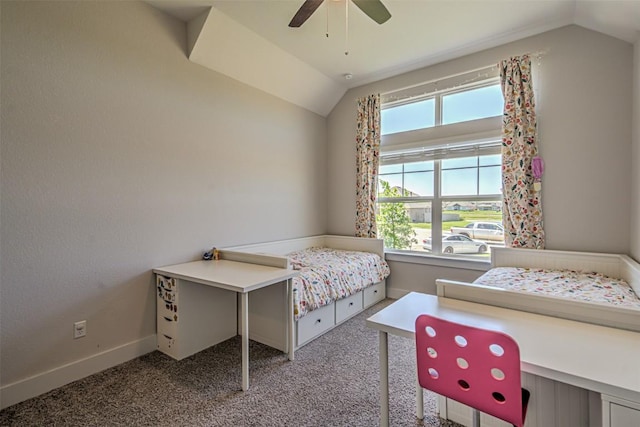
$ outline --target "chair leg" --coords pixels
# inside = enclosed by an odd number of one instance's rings
[[[416,387],[416,417],[421,420],[425,419],[424,418],[424,403],[423,390],[419,383],[420,382],[417,382]]]
[[[472,426],[475,427],[480,427],[480,411],[476,410],[478,409],[473,409],[472,420]]]

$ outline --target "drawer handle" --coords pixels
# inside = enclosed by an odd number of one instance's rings
[[[321,319],[317,319],[316,321],[316,325],[317,324],[321,323]]]
[[[378,293],[378,290],[374,290],[374,294]]]
[[[353,301],[352,303],[351,301],[349,304],[350,307],[354,305]]]

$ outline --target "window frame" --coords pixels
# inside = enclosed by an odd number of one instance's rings
[[[381,166],[384,158],[399,156],[399,159],[392,162],[404,164],[420,160],[411,160],[411,152],[418,156],[441,150],[475,147],[499,147],[501,140],[501,127],[502,115],[442,125],[443,107],[443,97],[449,95],[501,84],[496,75],[483,80],[457,86],[453,88],[432,91],[418,96],[412,96],[389,102],[382,102],[382,110],[434,98],[435,102],[435,125],[431,127],[388,134],[382,133],[381,156]],[[429,202],[431,206],[431,235],[432,249],[430,253],[412,250],[385,248],[385,252],[400,255],[408,255],[407,260],[430,258],[441,260],[461,260],[466,265],[470,262],[475,262],[481,265],[489,263],[489,259],[479,259],[457,254],[454,258],[442,253],[442,221],[443,205],[448,201],[483,202],[493,202],[502,203],[502,193],[481,195],[462,195],[442,196],[442,160],[448,157],[442,154],[438,157],[431,158],[425,157],[424,160],[433,160],[433,196],[378,198],[377,203],[396,203]],[[475,166],[477,177],[484,166],[477,162]],[[467,155],[460,154],[450,157],[473,157],[474,153]],[[479,180],[476,186],[476,193],[479,193]],[[404,166],[402,181],[404,189]],[[487,154],[483,152],[474,156],[479,156]],[[384,175],[379,175],[378,179],[383,179]],[[497,148],[496,154],[500,153],[500,148]]]

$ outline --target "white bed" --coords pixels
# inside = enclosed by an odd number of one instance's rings
[[[492,286],[438,279],[436,283],[438,296],[487,304],[628,330],[640,331],[640,309],[633,305],[618,305],[564,298],[554,295],[546,295]],[[528,415],[527,426],[597,427],[609,425],[610,397],[598,395],[580,388],[530,374],[523,374],[523,386],[531,392],[532,396]],[[528,269],[569,270],[593,272],[623,280],[632,288],[636,295],[640,295],[640,264],[626,255],[546,250],[492,248],[492,268],[511,267],[520,267]],[[469,420],[467,408],[455,401],[439,398],[439,410],[442,417],[464,424]],[[482,424],[489,426],[502,426],[506,425],[494,419],[488,419]],[[602,366],[594,366],[594,369],[606,369],[606,360]]]
[[[312,304],[298,307],[294,303],[294,347],[298,348],[343,322],[368,307],[385,298],[386,294],[386,281],[382,279],[374,283],[360,283],[357,291],[342,290],[329,301],[327,294]],[[354,251],[377,254],[380,261],[386,265],[384,259],[383,240],[376,239],[329,235],[302,238],[223,248],[220,252],[221,258],[264,265],[292,268],[292,262],[288,254],[312,248],[329,248],[344,251]],[[250,339],[286,351],[287,307],[288,302],[284,286],[273,286],[250,293],[249,310]],[[302,263],[301,258],[294,258],[294,263]],[[294,296],[296,287],[294,282]]]
[[[619,328],[640,331],[640,307],[636,304],[619,305],[600,302],[586,301],[577,296],[570,299],[554,295],[548,295],[501,288],[499,284],[494,286],[437,279],[437,294],[444,297],[471,301],[570,319]],[[640,264],[626,255],[544,250],[492,248],[492,269],[503,267],[520,267],[529,269],[568,270],[599,273],[606,276],[626,281],[636,295],[640,295]]]

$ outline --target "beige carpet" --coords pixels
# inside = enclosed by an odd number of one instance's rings
[[[365,327],[365,319],[392,302],[387,299],[296,351],[296,361],[290,362],[283,353],[254,342],[250,343],[250,389],[246,392],[240,391],[241,375],[240,338],[236,337],[178,362],[159,352],[155,352],[0,411],[0,426],[316,426],[379,426],[379,407],[378,332]],[[432,394],[425,392],[425,421],[415,419],[415,387],[413,341],[390,335],[389,340],[390,379],[390,426],[456,426],[438,418],[435,413],[435,400]]]

